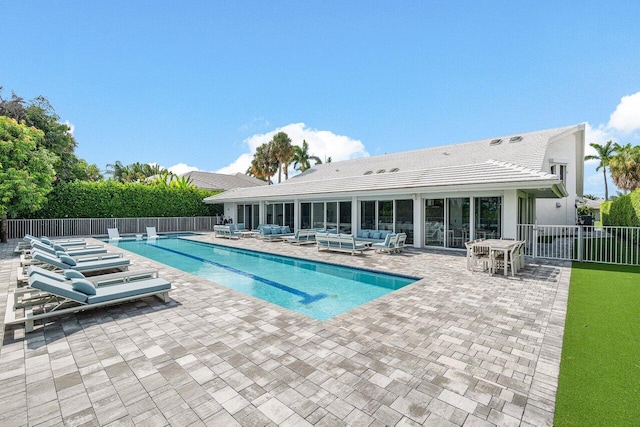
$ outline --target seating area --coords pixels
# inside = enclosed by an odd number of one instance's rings
[[[525,253],[524,248],[525,242],[516,240],[503,238],[504,239],[479,239],[465,243],[467,251],[466,258],[466,265],[468,270],[475,271],[479,265],[482,271],[487,271],[494,275],[501,270],[506,277],[510,269],[511,275],[514,276],[525,267]]]

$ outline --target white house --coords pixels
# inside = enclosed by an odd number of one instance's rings
[[[318,165],[278,185],[233,189],[205,199],[205,203],[224,203],[224,214],[250,228],[267,222],[301,228],[337,229],[341,232],[354,233],[360,230],[391,230],[408,233],[408,241],[416,247],[433,246],[452,248],[463,247],[465,241],[478,237],[518,237],[518,224],[571,225],[576,224],[576,200],[582,196],[585,134],[585,124],[511,135],[476,141]]]

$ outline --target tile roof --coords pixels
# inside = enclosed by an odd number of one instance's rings
[[[204,200],[214,203],[247,199],[289,197],[333,193],[363,193],[370,191],[431,188],[478,184],[513,183],[529,183],[530,187],[538,185],[550,186],[559,182],[556,176],[543,172],[547,147],[554,138],[579,130],[581,125],[520,134],[411,151],[374,156],[317,165],[281,184],[262,187],[230,190]],[[501,142],[492,144],[495,139]]]
[[[229,190],[237,188],[252,187],[267,185],[265,182],[242,173],[237,173],[233,175],[196,171],[192,171],[181,175],[191,178],[192,183],[199,188],[218,190]]]

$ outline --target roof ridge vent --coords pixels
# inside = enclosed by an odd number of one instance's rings
[[[493,139],[490,143],[490,145],[497,145],[501,144],[502,140],[501,138],[496,138],[498,139]]]
[[[510,138],[509,142],[511,143],[515,142],[519,142],[523,140],[522,136],[518,135],[519,136],[514,136]]]

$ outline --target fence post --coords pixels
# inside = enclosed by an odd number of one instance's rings
[[[533,258],[536,259],[538,255],[538,227],[537,222],[536,222],[533,227]]]
[[[578,242],[577,246],[578,254],[577,258],[578,262],[582,262],[583,260],[583,243],[584,245],[583,237],[584,239],[583,231],[583,227],[579,225],[578,226]]]

